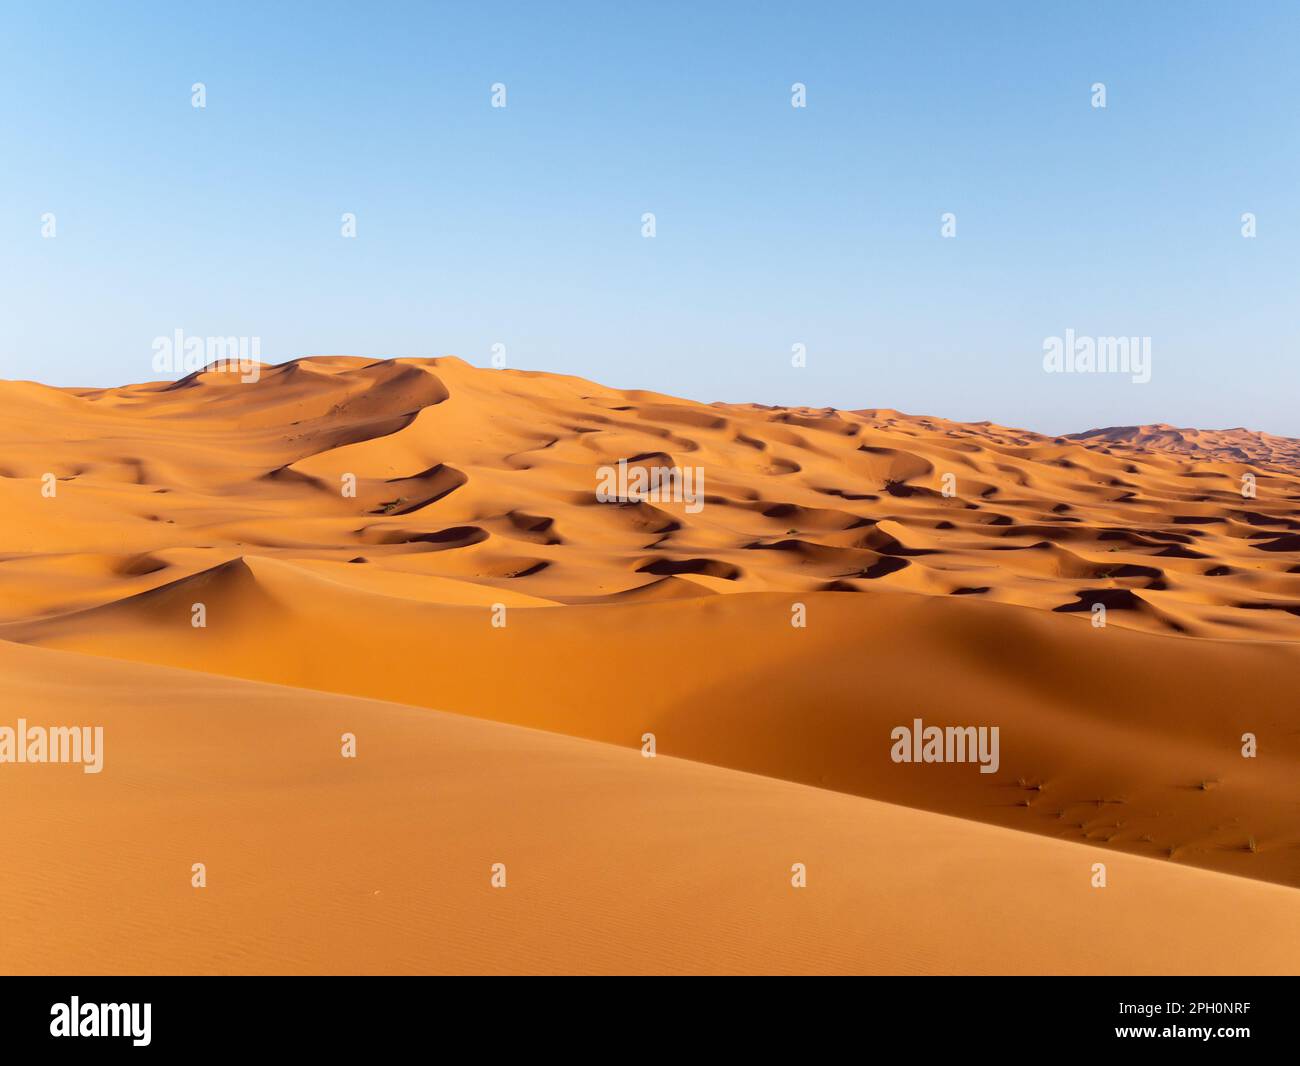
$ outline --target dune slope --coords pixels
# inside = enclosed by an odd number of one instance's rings
[[[0,909],[7,917],[0,969],[10,973],[804,972],[1141,973],[1294,972],[1300,960],[1300,895],[1280,886],[1126,856],[700,764],[456,715],[0,643],[0,692],[6,705],[37,723],[100,722],[106,731],[104,770],[89,776],[72,767],[19,766],[1,773]],[[1107,864],[1107,887],[1091,888],[1094,861]],[[340,757],[340,736],[356,736],[357,758]],[[206,888],[191,887],[194,863],[205,866]],[[804,864],[806,888],[790,883],[795,863]],[[495,863],[505,866],[505,888],[491,886]]]
[[[283,562],[252,557],[109,606],[26,625],[0,627],[0,635],[48,646],[433,707],[632,746],[653,732],[659,752],[1179,862],[1300,885],[1300,716],[1289,696],[1300,686],[1300,656],[1291,644],[1173,639],[970,599],[944,600],[904,593],[850,596],[819,592],[798,598],[807,625],[792,627],[792,598],[776,593],[546,609],[447,606],[375,593]],[[1001,758],[994,774],[967,764],[895,764],[890,732],[919,718],[933,726],[998,726]],[[1263,747],[1257,758],[1242,758],[1242,737],[1250,732]],[[205,604],[207,627],[189,625],[194,602]]]

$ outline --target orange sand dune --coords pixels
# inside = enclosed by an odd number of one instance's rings
[[[0,774],[1,911],[6,915],[0,969],[9,973],[808,972],[925,973],[1286,973],[1300,966],[1300,894],[1280,886],[1122,855],[667,757],[401,705],[299,691],[0,643],[0,688],[5,706],[37,723],[100,722],[106,730],[104,770],[91,776],[71,767],[15,766]],[[357,737],[357,759],[340,758],[340,736]],[[1107,887],[1091,888],[1093,865],[1107,866]],[[204,863],[207,887],[191,887],[193,863]],[[793,864],[806,868],[806,888],[791,887]],[[505,888],[491,887],[494,863],[505,864]]]
[[[1104,860],[1133,873],[1145,896],[1118,923],[1165,914],[1172,894],[1290,912],[1300,880],[1300,471],[1296,442],[1261,434],[1134,427],[1065,437],[890,412],[705,404],[548,374],[474,369],[457,359],[376,361],[328,356],[262,368],[258,382],[211,370],[178,381],[89,390],[0,382],[0,637],[9,669],[48,662],[23,699],[82,720],[121,700],[111,724],[139,747],[129,778],[0,765],[0,788],[25,775],[19,806],[52,836],[36,849],[62,877],[87,877],[51,859],[53,846],[76,849],[75,806],[97,796],[124,821],[160,818],[179,854],[187,833],[207,833],[233,861],[247,832],[275,874],[241,873],[244,902],[210,917],[217,955],[191,955],[181,934],[123,958],[122,967],[334,969],[267,898],[291,861],[319,872],[329,885],[295,912],[305,927],[337,909],[352,968],[560,968],[550,930],[519,933],[512,947],[483,931],[498,897],[449,893],[443,917],[421,911],[425,946],[366,948],[368,934],[397,937],[397,907],[372,920],[338,896],[343,872],[408,854],[402,832],[452,835],[479,866],[485,825],[522,844],[550,816],[561,836],[575,796],[607,796],[610,817],[643,819],[647,797],[626,782],[646,764],[634,750],[653,732],[672,792],[652,798],[672,824],[643,827],[650,854],[749,868],[765,833],[815,833],[823,861],[845,872],[840,951],[827,915],[803,922],[728,873],[706,875],[737,898],[702,905],[669,951],[591,946],[594,969],[785,969],[1023,969],[1044,935],[1059,970],[1262,967],[1286,966],[1285,955],[1220,952],[1228,919],[1177,949],[1162,939],[1144,957],[1080,916],[1114,888],[1058,897],[1052,864]],[[880,893],[946,892],[954,870],[970,866],[1042,932],[998,953],[979,929],[969,950],[898,932],[883,956],[854,954],[880,927],[843,914],[879,863],[906,866]],[[336,711],[378,723],[387,765],[360,791],[298,753],[235,757],[226,730],[253,726],[242,700],[274,717],[281,745]],[[931,726],[999,728],[999,765],[893,762],[891,732],[918,719]],[[431,786],[413,767],[423,753],[449,764],[460,816],[416,805],[385,832],[326,856],[335,823],[356,834],[371,814]],[[610,917],[640,905],[653,923],[689,875],[627,856],[628,844],[590,890],[625,896]],[[603,489],[612,477],[666,469],[683,472],[675,498]],[[481,745],[510,748],[495,772],[523,783],[489,798],[472,771]],[[509,918],[586,927],[551,895]],[[119,869],[120,901],[163,905],[162,888]],[[0,900],[36,893],[31,865],[0,875]],[[269,948],[221,923],[257,920],[254,897],[267,909]],[[183,766],[159,766],[181,737],[205,771],[197,782]],[[249,825],[259,794],[285,806],[273,827]],[[531,768],[535,744],[553,753],[572,783]],[[776,924],[747,949],[736,915]],[[562,738],[429,713],[430,709],[568,735]],[[549,834],[529,852],[553,887],[560,861],[540,857]],[[996,877],[984,869],[984,850],[1016,858]],[[86,948],[89,926],[68,931],[67,960]],[[574,842],[598,855],[607,822]],[[701,938],[689,924],[711,916],[727,928]],[[784,930],[805,946],[778,961]],[[176,708],[191,699],[207,710],[178,719]],[[332,820],[309,828],[317,798]],[[648,888],[617,887],[630,869]],[[427,949],[446,940],[446,967]],[[194,906],[187,886],[171,906]]]
[[[1300,716],[1290,695],[1300,688],[1300,655],[1294,645],[1167,638],[964,598],[951,600],[901,593],[855,596],[815,593],[802,596],[808,626],[793,628],[789,594],[763,593],[564,608],[508,610],[501,629],[489,605],[446,606],[390,595],[348,581],[358,567],[302,568],[277,560],[246,557],[115,604],[42,622],[0,627],[0,636],[25,642],[443,709],[637,747],[650,731],[663,753],[1155,857],[1300,885]],[[1001,738],[1000,766],[988,775],[969,764],[903,765],[890,761],[890,730],[918,719],[938,725],[997,724]],[[1240,755],[1245,732],[1259,737],[1264,753],[1251,760]],[[188,624],[195,601],[207,608],[207,628]]]
[[[1154,433],[1140,455],[986,424],[962,424],[877,410],[857,412],[693,403],[554,375],[475,369],[456,359],[377,361],[332,357],[268,367],[253,385],[230,373],[203,372],[177,382],[98,390],[56,390],[28,383],[0,383],[0,499],[5,511],[0,600],[6,619],[28,618],[115,600],[245,554],[338,562],[400,573],[442,598],[449,579],[563,604],[666,595],[655,587],[666,576],[697,587],[670,594],[897,590],[969,597],[1068,613],[1106,604],[1110,624],[1155,632],[1237,639],[1300,640],[1300,467],[1277,468],[1281,439],[1256,435],[1267,463],[1236,457],[1231,448],[1189,456]],[[703,502],[597,501],[598,471],[623,459],[634,467],[702,470]],[[45,475],[56,479],[53,500],[40,495]],[[1255,498],[1241,495],[1245,474],[1255,476]]]

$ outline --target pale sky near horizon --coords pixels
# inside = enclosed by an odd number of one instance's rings
[[[512,368],[554,371],[704,400],[868,407],[1016,425],[1052,434],[1147,421],[1300,435],[1297,300],[1300,223],[1299,6],[1290,3],[472,4],[24,4],[0,3],[0,376],[87,387],[151,379],[156,336],[257,336],[268,362],[312,354],[461,357],[484,366],[500,343]],[[1043,342],[1066,333],[1151,338],[1151,382],[1120,374],[1046,374]],[[793,83],[806,84],[806,108],[791,107]],[[340,236],[343,213],[356,215],[356,238]],[[494,83],[506,85],[506,108],[490,106]],[[807,367],[790,366],[794,344],[806,345]],[[205,84],[206,108],[192,107],[193,83]],[[655,237],[642,237],[643,213],[655,213]],[[941,237],[941,216],[951,212],[957,236]],[[1256,237],[1242,237],[1243,214],[1255,215]],[[1092,107],[1096,82],[1105,83],[1106,108]]]

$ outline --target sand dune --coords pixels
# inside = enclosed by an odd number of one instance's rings
[[[68,880],[67,913],[88,905],[87,872],[57,855],[78,848],[77,809],[92,798],[128,829],[144,818],[159,844],[133,846],[146,874],[101,857],[125,915],[131,898],[205,931],[210,948],[190,947],[182,932],[148,934],[120,968],[253,969],[711,969],[1028,970],[1049,944],[1052,971],[1294,968],[1266,930],[1293,930],[1300,873],[1300,711],[1300,473],[1295,442],[1262,434],[1133,427],[1062,437],[898,413],[698,403],[548,374],[473,369],[458,359],[381,361],[324,356],[265,368],[256,384],[210,370],[178,381],[89,390],[0,382],[0,642],[1,679],[29,706],[103,716],[132,754],[95,777],[4,766],[0,778],[36,828],[13,839],[26,864],[0,874],[0,899],[29,905],[39,863]],[[262,870],[240,872],[238,900],[197,918],[192,890],[154,884],[160,853],[178,861],[196,833],[227,863],[240,861],[240,834],[252,834]],[[890,730],[919,718],[938,726],[998,726],[999,767],[892,762]],[[802,840],[843,877],[811,910],[752,874]],[[484,869],[493,833],[522,850],[546,894],[484,896],[461,868]],[[363,719],[384,754],[353,777],[311,748],[320,722]],[[699,498],[597,498],[606,474],[666,467],[698,472]],[[947,917],[924,933],[890,926],[891,909],[919,896]],[[369,863],[402,886],[390,911],[348,886]],[[1100,855],[1139,895],[1089,888],[1085,870]],[[720,896],[676,914],[698,868]],[[411,835],[454,841],[453,852],[412,859]],[[71,921],[62,959],[90,950],[91,926]],[[334,916],[341,932],[329,952],[306,931]],[[264,718],[270,746],[259,756],[243,733]],[[1162,932],[1124,947],[1121,932],[1155,921]],[[267,903],[278,877],[298,886],[296,899]],[[658,946],[633,945],[638,919],[659,931]],[[561,886],[566,860],[586,878],[582,890]],[[575,798],[597,795],[601,811],[575,816]],[[880,905],[880,915],[846,917],[857,899]],[[637,754],[644,733],[655,733],[660,759]],[[246,815],[261,801],[275,806],[265,827]],[[201,774],[167,763],[178,744]],[[443,887],[418,906],[412,896],[425,880]],[[1242,758],[1244,733],[1258,738],[1258,758]],[[444,804],[415,802],[442,781]],[[1010,933],[1010,915],[1024,916],[1032,935]],[[589,954],[563,954],[561,933]],[[402,941],[403,910],[419,935]]]
[[[1170,454],[1192,458],[1256,464],[1292,474],[1300,465],[1300,441],[1238,427],[1224,430],[1204,430],[1176,427],[1165,424],[1113,427],[1066,435],[1068,439],[1098,447],[1110,453]]]
[[[553,603],[585,603],[653,588],[662,577],[678,577],[711,593],[899,590],[965,596],[1064,613],[1104,602],[1112,625],[1193,636],[1296,641],[1300,634],[1295,602],[1300,596],[1300,470],[1278,438],[1221,434],[1189,454],[1186,433],[1147,432],[1124,442],[1102,433],[1082,441],[874,410],[857,412],[693,403],[546,374],[474,369],[455,359],[378,362],[332,356],[267,368],[255,385],[212,371],[174,382],[100,390],[55,390],[27,383],[0,384],[0,410],[6,425],[0,485],[6,516],[0,589],[9,619],[56,613],[117,599],[244,554],[334,561],[515,591]],[[634,467],[672,466],[703,471],[704,504],[693,512],[673,502],[600,503],[597,470],[622,459]],[[57,502],[41,500],[39,478],[56,477]],[[1245,474],[1255,476],[1255,498],[1241,495]]]
[[[108,738],[103,773],[88,776],[71,767],[10,766],[0,777],[2,866],[0,908],[7,918],[0,968],[9,973],[732,972],[1001,973],[1294,972],[1300,957],[1300,897],[1280,886],[1126,856],[667,757],[418,708],[281,688],[0,643],[0,691],[8,708],[26,711],[33,722],[77,722],[92,707]],[[356,734],[357,759],[340,758],[342,733]],[[1107,887],[1091,888],[1093,862],[1107,863]],[[206,888],[191,887],[193,863],[205,864]],[[491,886],[494,863],[505,864],[505,888]],[[792,887],[793,864],[804,864],[806,888]]]
[[[444,709],[636,747],[650,731],[664,753],[1142,854],[1300,885],[1300,730],[1290,696],[1300,684],[1300,658],[1289,644],[1172,639],[1115,628],[1097,630],[1068,618],[962,598],[952,600],[898,593],[870,596],[804,595],[808,627],[791,627],[791,598],[774,592],[562,609],[510,611],[499,629],[490,604],[440,605],[355,583],[356,566],[318,564],[310,568],[249,556],[107,606],[42,622],[0,628],[0,635],[38,644]],[[899,766],[890,761],[890,731],[919,717],[943,726],[988,723],[1002,730],[999,771],[984,775],[969,765]],[[1264,756],[1244,760],[1239,739],[1248,731],[1263,739]],[[193,602],[205,603],[208,626],[197,630],[188,623]]]

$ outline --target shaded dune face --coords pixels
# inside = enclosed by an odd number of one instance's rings
[[[330,356],[264,368],[257,383],[211,372],[172,382],[89,390],[0,382],[0,639],[458,712],[633,747],[651,730],[665,754],[1135,854],[1300,886],[1300,714],[1300,473],[1282,439],[1199,433],[1190,452],[1185,431],[1063,438],[898,413],[697,403],[542,373],[474,369],[457,359],[379,361]],[[1000,725],[1002,765],[990,775],[965,766],[901,767],[889,760],[890,729],[919,717],[938,725]],[[626,468],[702,471],[701,498],[599,498],[602,474]],[[1260,735],[1259,760],[1241,758],[1242,733]],[[190,626],[193,603],[206,605],[207,626]]]

